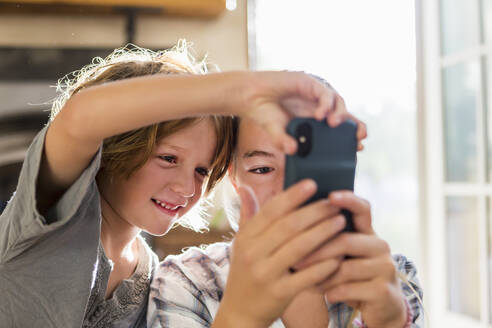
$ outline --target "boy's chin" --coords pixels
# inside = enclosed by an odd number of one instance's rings
[[[171,230],[174,221],[167,224],[157,225],[153,226],[149,226],[142,228],[142,230],[149,234],[153,236],[159,237],[164,235]]]

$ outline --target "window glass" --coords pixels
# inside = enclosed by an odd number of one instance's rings
[[[440,0],[441,22],[441,49],[442,55],[448,55],[463,51],[479,44],[479,32],[476,24],[477,19],[474,6],[470,4],[474,1],[468,0]]]
[[[461,63],[448,67],[443,70],[443,91],[445,162],[446,181],[451,182],[476,182],[478,165],[477,160],[477,130],[476,113],[478,101],[477,96],[479,85],[479,65],[477,61],[470,63]]]
[[[490,45],[492,42],[492,0],[482,0],[482,8],[481,12],[482,16],[482,22],[483,38],[485,42],[486,43]]]
[[[448,197],[446,204],[446,248],[447,256],[448,308],[452,311],[480,319],[480,278],[479,269],[478,216],[477,199],[474,197]]]

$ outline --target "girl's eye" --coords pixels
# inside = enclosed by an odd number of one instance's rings
[[[168,155],[164,155],[162,156],[158,156],[162,159],[167,162],[168,162],[172,164],[176,164],[177,160],[178,159],[174,156]]]
[[[270,167],[260,167],[258,168],[257,168],[249,170],[249,172],[256,174],[266,174],[272,172],[274,169]]]
[[[208,176],[209,173],[207,169],[205,168],[197,168],[196,171],[198,174],[204,177]]]

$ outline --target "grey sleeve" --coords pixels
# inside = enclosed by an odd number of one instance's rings
[[[8,261],[33,245],[41,236],[62,226],[70,220],[81,206],[94,206],[83,202],[90,193],[97,193],[97,188],[95,184],[95,177],[99,168],[101,153],[100,149],[89,165],[80,176],[65,192],[44,217],[37,211],[36,196],[36,184],[43,152],[45,137],[48,126],[46,126],[37,135],[28,149],[21,171],[16,191],[10,200],[0,218],[0,264]]]

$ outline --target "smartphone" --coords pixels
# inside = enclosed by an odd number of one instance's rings
[[[324,121],[320,121],[310,118],[295,118],[288,123],[287,132],[297,140],[298,145],[297,154],[286,156],[284,187],[285,189],[303,179],[309,178],[315,180],[318,188],[316,193],[308,200],[306,204],[325,198],[334,190],[354,190],[354,183],[356,164],[357,140],[356,136],[357,126],[355,122],[348,120],[333,128]],[[341,213],[346,217],[346,228],[342,231],[354,231],[352,213],[344,208]]]

